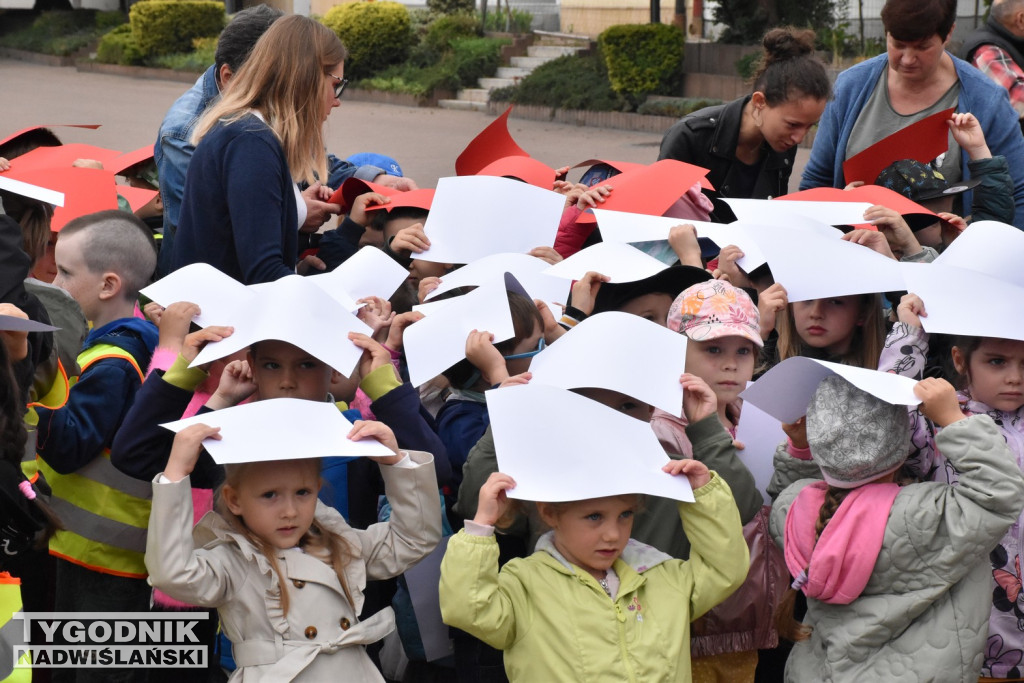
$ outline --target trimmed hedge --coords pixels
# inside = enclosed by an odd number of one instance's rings
[[[350,53],[345,67],[346,75],[353,79],[367,78],[391,65],[404,61],[414,40],[409,13],[405,6],[397,2],[385,1],[364,2],[358,1],[333,6],[323,18],[322,23],[335,32]]]
[[[226,19],[224,3],[211,0],[143,0],[132,5],[130,11],[130,23],[133,40],[141,53],[147,57],[190,51],[194,38],[216,37],[224,27]]]
[[[417,66],[411,62],[395,65],[369,79],[359,81],[359,87],[374,90],[408,93],[419,96],[427,96],[440,89],[456,90],[462,87],[473,87],[479,78],[493,75],[500,64],[501,47],[509,43],[508,39],[482,38],[463,38],[453,40],[449,51],[440,56],[439,60],[427,66]]]
[[[479,36],[481,32],[481,26],[477,17],[472,14],[461,13],[463,14],[444,15],[439,17],[430,23],[427,27],[423,42],[426,47],[439,53],[450,50],[454,40],[462,38],[470,38]]]
[[[128,65],[141,65],[146,58],[139,49],[133,38],[130,25],[122,24],[102,36],[97,49],[96,60],[101,63]]]
[[[627,111],[631,109],[629,103],[611,88],[604,58],[599,54],[564,56],[546,63],[538,67],[517,85],[491,91],[491,101],[507,101],[522,104],[549,106],[553,108],[599,111]]]
[[[681,83],[682,65],[685,39],[679,28],[664,24],[631,24],[608,27],[598,38],[598,43],[604,56],[611,85],[614,90],[635,102],[642,100],[647,94],[676,94]]]

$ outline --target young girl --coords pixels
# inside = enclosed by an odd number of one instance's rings
[[[931,378],[919,382],[913,391],[923,401],[919,410],[943,430],[937,438],[943,453],[961,474],[958,486],[929,482],[900,486],[892,482],[907,454],[908,427],[905,407],[888,404],[833,375],[822,382],[807,408],[806,433],[813,459],[825,481],[800,480],[784,489],[772,508],[771,532],[784,552],[796,588],[807,594],[807,613],[786,667],[786,681],[847,681],[894,680],[976,682],[984,660],[989,570],[985,556],[1020,513],[1024,500],[1024,479],[996,424],[987,415],[964,416],[954,390],[947,381]],[[783,447],[776,452],[776,476],[797,470]],[[989,642],[987,667],[991,667],[992,646]]]
[[[511,560],[498,572],[498,548],[493,527],[510,507],[505,492],[516,485],[509,475],[494,472],[481,489],[476,516],[449,543],[441,568],[440,600],[444,622],[468,632],[503,651],[509,681],[690,681],[689,622],[729,595],[745,577],[748,560],[737,511],[727,484],[698,460],[672,460],[663,470],[687,476],[694,490],[695,504],[678,504],[678,513],[691,544],[690,559],[680,561],[629,538],[639,496],[625,495],[561,503],[537,503],[538,512],[552,530],[540,538],[533,556]],[[691,377],[685,384],[687,414],[695,423],[716,413],[715,396],[701,380]]]
[[[994,421],[1020,469],[1024,469],[1024,341],[974,337],[959,337],[954,340],[951,355],[953,369],[961,377],[962,389],[956,396],[964,412],[970,415],[987,415]],[[986,601],[991,607],[983,675],[995,679],[1016,679],[1024,676],[1024,597],[1020,587],[1020,556],[1024,551],[1022,532],[1024,517],[1019,517],[1002,537],[985,549],[992,568]],[[912,377],[920,377],[928,355],[928,336],[921,327],[920,318],[926,315],[922,299],[911,293],[904,296],[896,311],[899,319],[887,339],[879,368]],[[907,468],[917,476],[939,482],[963,485],[964,471],[940,445],[941,426],[921,410],[910,410],[911,445]]]
[[[431,455],[415,451],[400,453],[392,431],[381,423],[358,421],[348,437],[353,440],[374,436],[396,454],[377,458],[393,510],[391,521],[362,530],[352,529],[336,511],[318,502],[320,463],[316,459],[229,464],[218,504],[219,512],[206,514],[193,533],[189,477],[206,437],[218,438],[218,429],[196,424],[176,435],[166,470],[155,481],[146,557],[151,584],[178,600],[219,609],[223,629],[232,642],[237,669],[231,680],[277,681],[296,680],[318,682],[343,676],[352,681],[384,681],[364,649],[394,629],[394,614],[389,608],[360,623],[366,580],[392,578],[412,566],[435,547],[440,537],[440,508]]]

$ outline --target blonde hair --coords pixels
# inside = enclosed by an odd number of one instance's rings
[[[849,349],[835,360],[844,364],[865,368],[876,369],[884,341],[885,333],[881,304],[881,294],[864,294],[859,298],[864,321],[855,328]],[[820,357],[822,352],[807,345],[801,338],[796,329],[794,317],[791,312],[793,304],[789,304],[779,312],[777,325],[778,333],[777,353],[780,362],[794,356]]]
[[[346,598],[355,612],[356,608],[345,577],[345,567],[354,555],[349,543],[338,534],[331,531],[315,517],[312,524],[299,541],[298,547],[331,565],[338,577]],[[288,590],[282,578],[276,556],[275,548],[253,533],[245,524],[244,520],[230,511],[221,491],[217,498],[216,510],[229,524],[235,530],[240,533],[262,552],[269,562],[278,579],[282,612],[287,615],[289,604]],[[221,487],[228,486],[237,491],[246,474],[255,463],[225,464],[225,479]],[[315,469],[319,481],[320,463],[319,459],[302,459],[293,461],[295,467],[307,466]]]
[[[318,179],[326,180],[327,165],[322,132],[323,118],[322,104],[325,76],[346,59],[347,52],[335,33],[318,22],[303,16],[293,15],[276,20],[257,42],[249,56],[235,75],[220,100],[208,109],[196,126],[192,140],[195,145],[219,123],[234,123],[254,109],[260,113],[281,144],[293,181],[313,183]]]

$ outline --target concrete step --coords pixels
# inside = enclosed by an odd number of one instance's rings
[[[481,102],[485,104],[489,101],[489,91],[481,88],[467,88],[459,91],[456,98],[463,101],[477,102]]]
[[[479,88],[489,91],[494,89],[506,87],[515,85],[518,81],[518,79],[508,78],[479,78],[478,82]]]
[[[486,112],[488,103],[463,100],[439,100],[437,105],[441,108],[455,110],[477,111]]]
[[[529,57],[554,59],[559,57],[576,54],[583,48],[576,47],[553,45],[532,45],[527,48],[527,52]]]
[[[551,60],[549,58],[535,57],[512,57],[510,60],[512,66],[530,70],[534,69]]]
[[[496,77],[504,79],[518,79],[529,75],[531,69],[509,66],[502,66],[497,69]]]

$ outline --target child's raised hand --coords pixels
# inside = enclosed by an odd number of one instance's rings
[[[6,158],[0,156],[0,171],[6,171],[11,168],[10,161]]]
[[[251,369],[247,361],[243,360],[236,360],[226,365],[223,372],[217,389],[205,405],[212,410],[217,410],[236,405],[253,394],[257,389]]]
[[[357,420],[354,424],[352,429],[347,436],[348,440],[356,441],[368,438],[373,438],[394,452],[392,456],[366,456],[370,459],[384,465],[392,465],[400,461],[403,457],[399,451],[397,441],[391,428],[381,422],[366,420]]]
[[[553,265],[563,260],[562,256],[551,246],[540,246],[532,249],[528,252],[528,255],[538,258],[552,265]]]
[[[373,205],[384,205],[391,201],[389,197],[375,192],[370,192],[359,195],[354,199],[348,215],[349,219],[365,228],[369,225],[370,219],[366,211],[367,207]]]
[[[593,311],[595,304],[597,295],[602,283],[609,282],[610,278],[594,271],[588,271],[583,277],[572,285],[570,299],[571,305],[585,314],[590,315]]]
[[[543,325],[543,335],[547,344],[553,343],[567,331],[557,323],[551,310],[545,302],[539,299],[534,299],[534,304],[540,314]]]
[[[400,230],[394,237],[390,243],[390,247],[392,251],[401,256],[406,257],[413,253],[421,253],[430,248],[430,241],[424,233],[422,223],[417,223]]]
[[[201,312],[199,306],[190,302],[176,302],[164,309],[160,317],[158,346],[180,352],[183,342],[188,334],[193,318]]]
[[[419,304],[423,304],[430,293],[439,287],[443,281],[441,278],[434,276],[424,278],[420,279],[418,284],[417,299]]]
[[[466,357],[479,371],[484,380],[491,386],[503,382],[509,378],[508,372],[504,358],[493,344],[493,334],[486,331],[479,331],[474,329],[468,336],[466,346]]]
[[[364,378],[372,372],[385,365],[391,366],[391,353],[379,343],[365,334],[354,332],[349,332],[348,337],[354,345],[364,350],[358,365],[359,376]]]
[[[415,311],[411,311],[397,315],[390,326],[387,339],[385,343],[389,349],[399,352],[403,349],[403,344],[404,332],[407,327],[425,317],[421,312]]]
[[[711,478],[709,469],[703,462],[693,459],[687,458],[678,460],[671,460],[663,467],[663,471],[672,475],[677,476],[681,474],[687,477],[693,490],[697,490],[710,482]]]
[[[940,224],[941,239],[944,245],[950,245],[967,227],[967,224],[964,218],[955,214],[944,212],[940,212],[936,215],[943,221]]]
[[[875,205],[868,208],[864,214],[865,220],[875,226],[884,237],[889,246],[891,251],[902,255],[912,255],[921,251],[921,245],[905,220],[898,212],[882,205]],[[894,258],[893,254],[884,254]]]
[[[668,238],[668,242],[682,265],[687,265],[702,268],[701,250],[697,240],[696,229],[692,224],[685,223],[671,227]]]
[[[947,122],[954,139],[967,154],[969,160],[992,158],[992,155],[987,145],[981,124],[972,113],[955,113]]]
[[[744,252],[736,245],[728,245],[720,250],[718,257],[718,267],[712,274],[714,278],[726,280],[737,287],[754,287],[746,273],[737,265],[736,261],[744,256]]]
[[[966,418],[960,407],[955,388],[948,381],[938,378],[927,378],[918,382],[914,388],[914,393],[922,402],[919,408],[921,413],[939,427],[945,427],[953,423]]]
[[[788,304],[788,295],[783,285],[779,283],[774,283],[759,294],[758,302],[760,335],[763,340],[767,340],[776,325],[777,316]]]
[[[179,432],[174,437],[168,463],[163,472],[164,476],[172,482],[177,482],[183,479],[192,472],[203,448],[202,443],[207,438],[221,440],[220,427],[211,427],[205,424],[193,424]]]
[[[899,321],[915,328],[923,328],[921,317],[927,317],[927,313],[923,302],[916,294],[910,293],[903,295],[897,308],[897,316]]]
[[[357,312],[357,317],[373,330],[373,338],[381,343],[387,339],[389,329],[397,314],[392,311],[391,302],[378,297],[372,296],[359,299],[357,303],[366,303]]]
[[[806,416],[802,416],[793,423],[782,423],[782,428],[788,437],[794,448],[799,449],[805,449],[809,448],[806,429]]]
[[[718,406],[717,396],[705,380],[691,373],[684,373],[679,380],[684,392],[683,399],[683,413],[691,425],[717,412]]]
[[[153,301],[151,301],[145,305],[142,310],[145,317],[159,327],[162,314],[164,310],[163,306]]]
[[[197,357],[202,349],[208,343],[220,341],[232,335],[235,328],[228,326],[210,326],[186,335],[180,347],[179,353],[190,363]],[[204,370],[209,364],[203,368]]]
[[[511,386],[522,385],[528,384],[532,378],[532,374],[528,371],[510,377],[499,384],[499,388],[503,388]]]
[[[506,492],[516,486],[515,480],[507,474],[499,472],[493,472],[481,488],[479,494],[477,511],[473,521],[478,524],[489,526],[495,526],[508,510],[510,503]]]
[[[28,331],[6,330],[0,333],[0,339],[7,349],[8,354],[11,362],[17,362],[22,360],[28,356]],[[4,315],[17,318],[28,320],[29,318],[27,314],[19,308],[12,304],[8,303],[0,303],[0,315]]]
[[[605,203],[605,198],[609,196],[613,190],[613,186],[605,184],[591,187],[581,194],[576,204],[577,208],[582,211],[593,208],[597,208],[599,204]]]
[[[841,236],[842,240],[863,246],[891,259],[898,260],[891,249],[888,241],[885,235],[881,232],[864,229],[856,229]]]

